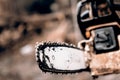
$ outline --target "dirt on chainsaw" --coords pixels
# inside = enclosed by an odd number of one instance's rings
[[[30,5],[35,2],[32,0],[26,0],[24,3],[24,0],[18,1],[20,0],[0,0],[0,80],[120,80],[120,74],[113,74],[105,75],[97,77],[94,79],[89,72],[85,72],[72,74],[57,74],[45,73],[40,70],[37,64],[35,57],[35,46],[36,42],[47,41],[67,42],[68,43],[77,44],[77,38],[78,40],[76,33],[79,34],[79,32],[76,32],[75,26],[73,22],[73,14],[71,11],[71,7],[70,0],[53,0],[50,4],[51,8],[44,8],[49,10],[48,11],[40,12],[42,10],[34,10],[34,7],[32,11],[31,11]],[[79,40],[83,40],[82,36],[79,36]],[[120,14],[120,11],[116,13]],[[117,1],[117,0],[115,1],[120,2],[119,0]],[[29,7],[30,9],[27,8]]]

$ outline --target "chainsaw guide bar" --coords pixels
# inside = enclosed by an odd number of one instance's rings
[[[43,43],[38,43],[36,47],[36,59],[40,68],[43,72],[61,73],[74,73],[84,71],[88,71],[85,62],[83,51],[71,44],[70,45],[66,43],[50,42],[41,42]]]

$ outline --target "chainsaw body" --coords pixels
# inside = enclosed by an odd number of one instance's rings
[[[120,20],[118,16],[115,11],[116,10],[115,6],[113,2],[113,0],[91,0],[85,0],[78,3],[78,10],[77,19],[79,26],[80,29],[83,35],[87,40],[80,42],[80,44],[79,45],[84,43],[85,44],[89,46],[89,50],[86,50],[87,55],[89,54],[91,56],[89,60],[90,60],[90,64],[89,64],[91,69],[92,75],[98,75],[111,73],[120,72],[120,64],[119,66],[120,60],[120,36]],[[91,41],[90,40],[89,42],[90,38],[92,38]],[[90,47],[91,45],[91,49]],[[84,48],[85,50],[85,47]]]

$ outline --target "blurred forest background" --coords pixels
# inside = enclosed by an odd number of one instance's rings
[[[56,74],[44,73],[39,69],[37,64],[35,60],[35,46],[36,42],[47,41],[52,41],[65,42],[75,44],[77,44],[78,41],[83,39],[81,35],[77,26],[76,17],[76,8],[77,0],[0,0],[0,80],[94,80],[92,77],[91,76],[89,72],[85,72],[73,74],[64,75],[60,74]],[[110,74],[112,75],[101,76],[96,79],[95,80],[120,80],[120,74]],[[118,0],[114,0],[117,2],[115,3],[120,3],[120,1]],[[117,15],[120,15],[119,11]]]

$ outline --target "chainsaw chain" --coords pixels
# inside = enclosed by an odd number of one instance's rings
[[[41,51],[42,52],[44,57],[44,49],[47,47],[66,47],[78,49],[81,50],[75,46],[76,45],[64,43],[56,42],[40,42],[42,43],[37,43],[36,48],[36,60],[38,64],[40,69],[44,72],[47,73],[45,72],[57,73],[55,74],[60,73],[64,74],[71,73],[77,73],[83,71],[88,71],[88,69],[86,70],[87,69],[75,70],[72,71],[68,70],[57,70],[53,68],[51,69],[45,65],[45,63],[40,60],[40,55],[39,57]]]

